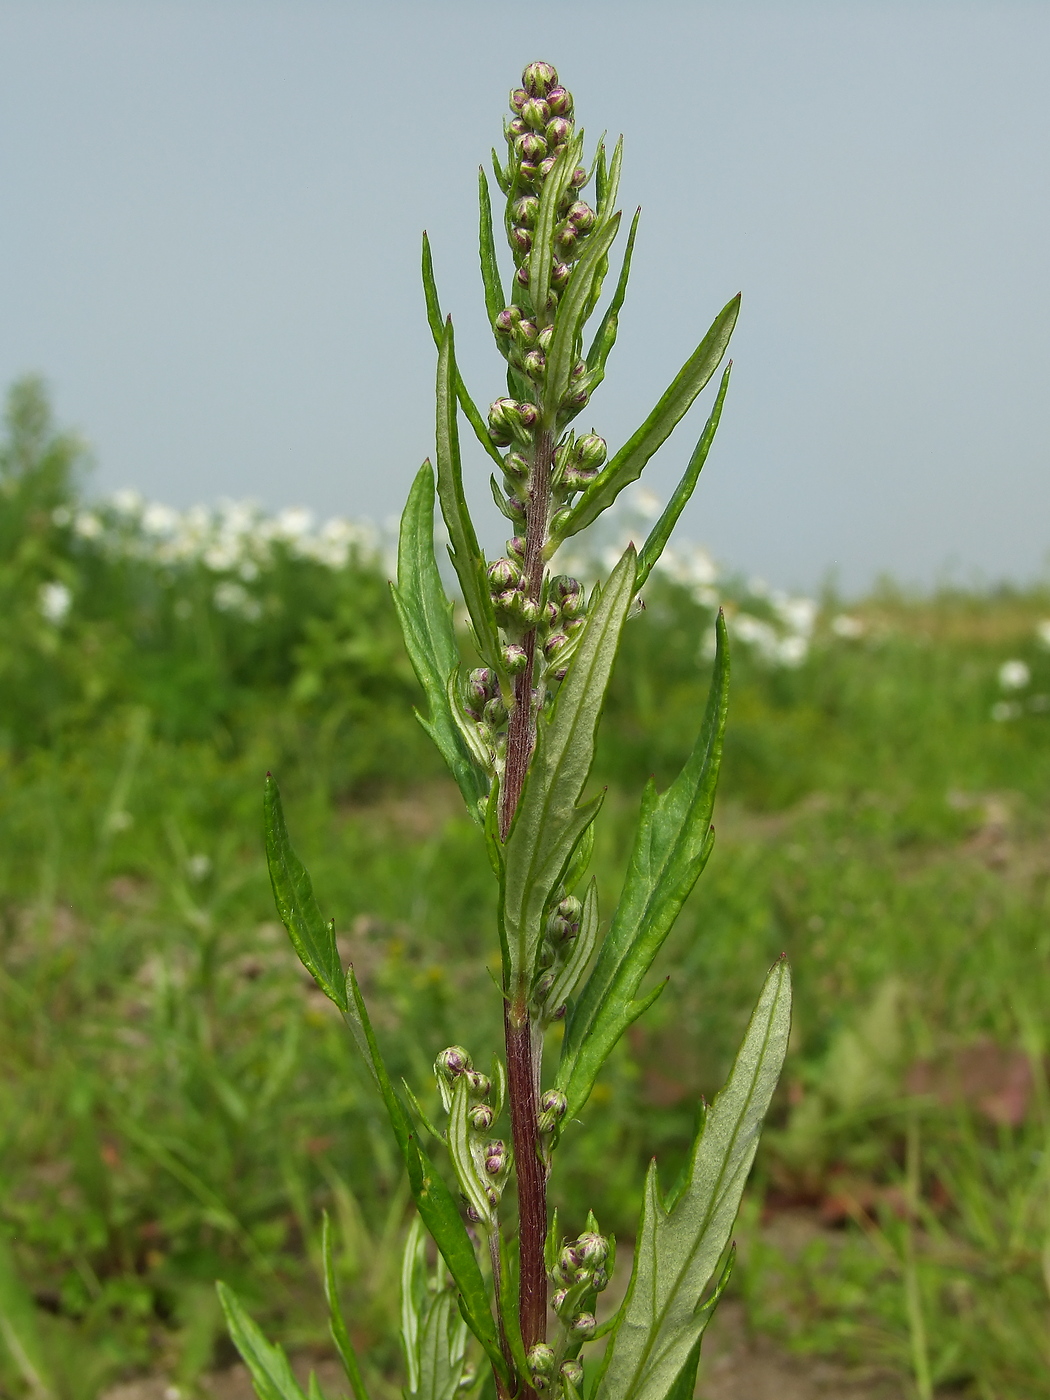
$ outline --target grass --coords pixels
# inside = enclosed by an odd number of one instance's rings
[[[37,389],[14,394],[0,471],[0,913],[0,1137],[0,1389],[77,1400],[136,1370],[157,1368],[188,1389],[205,1368],[229,1360],[211,1285],[220,1275],[241,1290],[290,1347],[323,1348],[317,1267],[321,1210],[337,1220],[342,1278],[379,1393],[389,1395],[398,1360],[390,1319],[397,1284],[382,1243],[401,1236],[407,1197],[370,1090],[337,1019],[301,973],[275,921],[260,848],[260,778],[269,767],[281,778],[295,839],[363,982],[392,1063],[426,1099],[433,1081],[414,1026],[433,1052],[467,1034],[476,1057],[499,1044],[491,982],[493,897],[483,850],[409,714],[416,698],[375,556],[357,545],[333,568],[291,532],[268,539],[261,563],[150,544],[134,511],[85,511],[76,498],[77,444],[55,432]],[[764,970],[785,949],[796,967],[798,1012],[789,1061],[741,1227],[741,1261],[733,1282],[754,1324],[796,1348],[888,1367],[908,1393],[1022,1398],[1050,1395],[1050,1095],[1047,1088],[1050,659],[1036,632],[1050,604],[1045,588],[903,594],[886,586],[850,607],[826,597],[799,665],[772,665],[744,642],[740,616],[776,618],[776,603],[723,580],[718,589],[737,616],[730,726],[713,857],[663,960],[668,990],[616,1054],[578,1135],[568,1135],[560,1206],[569,1227],[593,1204],[604,1227],[631,1238],[646,1158],[655,1150],[671,1178],[689,1137],[698,1097],[718,1086]],[[594,779],[610,789],[595,864],[605,911],[613,906],[638,787],[650,772],[665,784],[692,740],[705,689],[710,606],[667,577],[648,589],[648,611],[628,627]],[[1005,693],[998,670],[1010,658],[1026,662],[1029,682]],[[70,596],[62,611],[42,589],[57,582]]]

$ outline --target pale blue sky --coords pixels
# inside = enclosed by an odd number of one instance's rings
[[[0,0],[0,381],[36,369],[50,380],[62,419],[82,429],[96,451],[95,491],[130,486],[177,505],[235,495],[378,519],[397,511],[418,462],[431,450],[433,358],[418,288],[419,231],[431,230],[443,302],[454,313],[465,371],[478,401],[498,394],[500,362],[488,345],[476,268],[475,170],[499,135],[507,90],[534,56],[556,62],[589,135],[626,133],[623,206],[645,208],[620,346],[588,420],[615,445],[640,421],[729,295],[744,291],[730,402],[685,532],[730,564],[787,586],[811,586],[831,567],[853,589],[886,568],[906,580],[1039,575],[1050,551],[1050,347],[1050,4],[940,3],[614,3],[338,3],[334,0],[100,3]],[[650,469],[652,488],[666,495],[702,425],[688,421]],[[481,455],[470,456],[489,539],[500,538]]]

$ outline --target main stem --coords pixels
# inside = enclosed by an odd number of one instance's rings
[[[532,1024],[527,1001],[528,989],[511,988],[505,1006],[506,1059],[519,1214],[519,1322],[525,1351],[546,1338],[547,1284],[544,1253],[547,1229],[546,1168],[541,1158],[538,1126],[542,1038]],[[527,662],[515,679],[513,708],[510,716],[500,815],[501,838],[506,840],[518,804],[535,743],[535,719],[533,693],[536,665],[536,632],[533,628],[521,638]],[[544,550],[549,525],[551,472],[555,442],[553,432],[543,430],[537,435],[526,509],[523,573],[527,598],[540,605],[545,565]]]

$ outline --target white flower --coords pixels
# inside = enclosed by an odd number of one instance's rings
[[[1022,713],[1022,707],[1017,701],[998,701],[991,708],[991,718],[997,722],[1006,722],[1019,717]]]
[[[91,540],[99,537],[103,530],[103,525],[98,516],[91,512],[79,512],[75,518],[73,527],[76,534],[82,538]]]
[[[69,611],[72,600],[71,590],[61,581],[50,581],[40,587],[38,596],[40,611],[47,621],[59,626],[65,619]]]
[[[866,629],[866,625],[863,619],[847,614],[838,614],[830,622],[831,631],[837,636],[846,639],[857,639],[864,635]]]
[[[1008,691],[1022,689],[1029,684],[1031,677],[1030,667],[1021,659],[1011,659],[1004,662],[1000,667],[998,673],[998,680],[1001,688]]]
[[[123,489],[114,493],[111,499],[113,507],[118,513],[128,516],[138,516],[142,509],[143,499],[139,492],[132,489]]]
[[[262,612],[261,604],[240,584],[232,580],[224,580],[217,585],[213,593],[213,601],[216,608],[221,611],[238,615],[248,620],[257,620]]]

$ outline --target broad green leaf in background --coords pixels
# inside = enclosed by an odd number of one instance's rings
[[[707,458],[717,430],[733,366],[730,360],[723,374],[715,402],[702,434],[683,475],[668,504],[653,527],[640,552],[636,588],[641,588],[661,555],[681,513],[691,496]]]
[[[530,988],[547,905],[580,838],[596,812],[600,797],[579,808],[578,804],[593,761],[596,728],[626,617],[634,595],[635,553],[631,545],[614,569],[591,616],[549,717],[541,717],[536,748],[507,840],[500,903],[501,936],[507,959],[506,986],[515,1013],[521,1010]]]
[[[499,672],[503,670],[494,611],[485,570],[485,559],[478,543],[464,494],[457,422],[457,405],[453,387],[456,375],[453,327],[448,321],[439,349],[437,377],[437,492],[450,540],[450,554],[474,630],[479,652],[486,665]]]
[[[556,1084],[568,1095],[567,1122],[578,1113],[586,1102],[602,1064],[622,1034],[649,1004],[649,999],[635,1000],[639,987],[702,870],[712,846],[713,833],[710,827],[728,706],[729,660],[725,621],[720,612],[717,622],[717,645],[712,684],[700,732],[689,759],[671,786],[659,797],[651,779],[645,791],[637,833],[620,901],[592,972],[568,1018]]]
[[[264,793],[264,819],[267,862],[276,906],[298,956],[324,993],[343,1011],[347,1010],[345,982],[334,934],[334,921],[325,921],[320,913],[309,876],[292,849],[284,818],[278,786],[271,774],[266,775]]]
[[[444,593],[434,553],[434,480],[430,462],[425,462],[416,476],[401,519],[396,587],[391,590],[409,658],[429,704],[429,719],[417,716],[441,753],[459,787],[472,818],[480,824],[489,783],[471,755],[454,717],[446,685],[460,663],[452,619],[453,606]]]
[[[339,1299],[333,1256],[329,1216],[326,1210],[323,1214],[322,1239],[322,1250],[324,1266],[324,1285],[329,1314],[330,1332],[356,1400],[369,1400],[358,1360],[345,1321]]]
[[[307,1400],[306,1396],[296,1380],[283,1349],[268,1342],[263,1334],[244,1309],[233,1291],[220,1281],[217,1288],[230,1336],[249,1371],[255,1391],[260,1400]]]
[[[705,1328],[711,1310],[702,1306],[703,1293],[728,1242],[742,1194],[756,1152],[761,1127],[784,1061],[790,1028],[791,992],[788,964],[781,959],[768,976],[727,1083],[710,1108],[693,1149],[684,1187],[672,1207],[661,1199],[655,1163],[650,1167],[630,1286],[597,1385],[596,1400],[667,1400]]]
[[[410,1188],[420,1217],[435,1242],[458,1289],[460,1309],[464,1319],[501,1375],[506,1372],[487,1290],[472,1243],[461,1218],[458,1205],[415,1134],[409,1115],[386,1070],[352,966],[347,975],[349,1011],[346,1018],[381,1094],[397,1142],[408,1172]]]
[[[559,540],[568,538],[594,521],[616,498],[622,489],[639,477],[646,464],[674,429],[711,377],[723,357],[738,316],[740,300],[738,295],[719,313],[707,334],[643,424],[586,488],[558,533]]]

